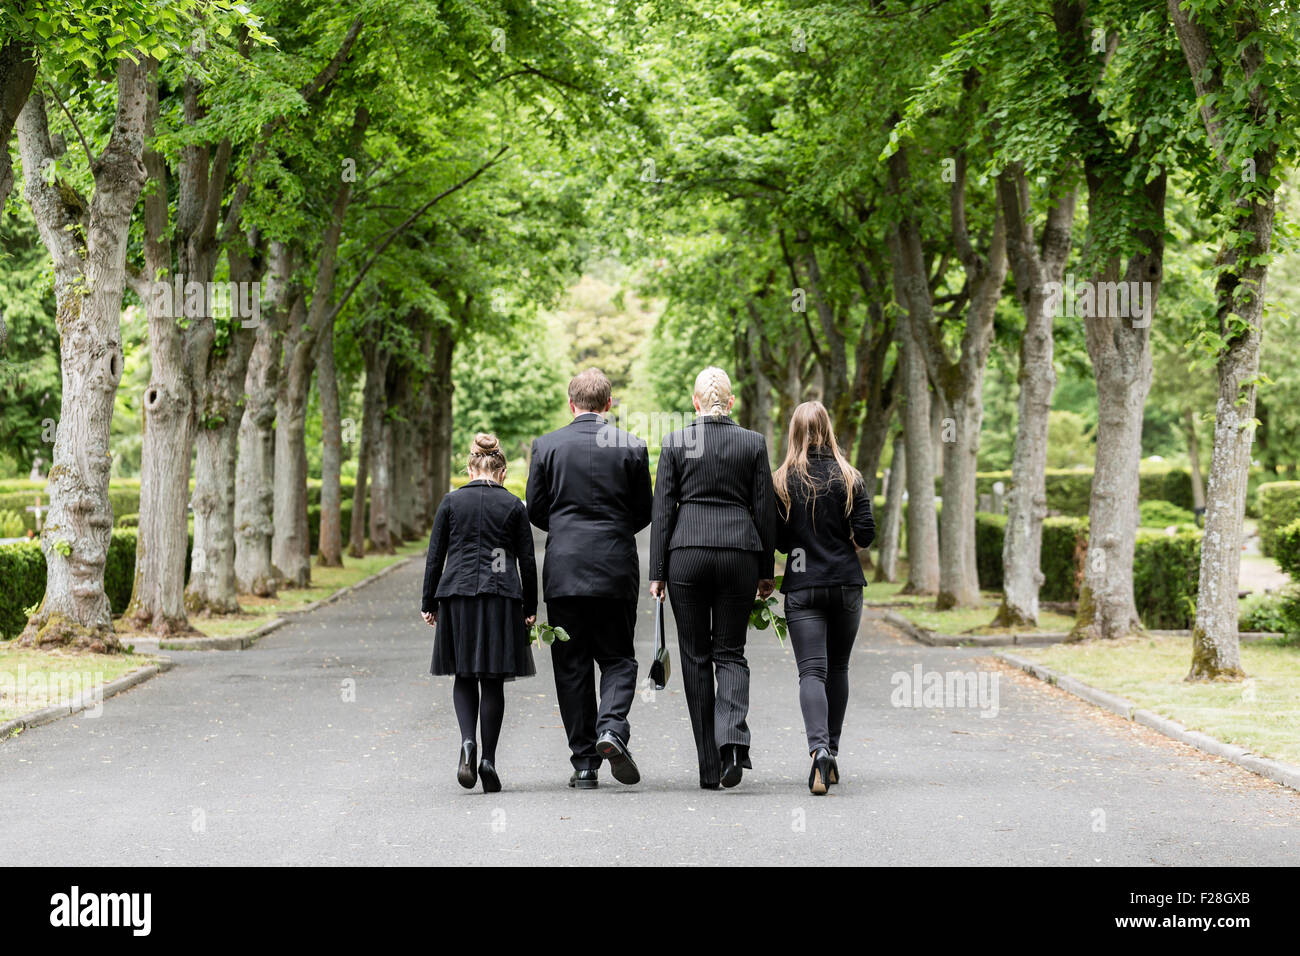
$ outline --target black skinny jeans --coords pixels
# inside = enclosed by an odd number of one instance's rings
[[[799,674],[799,697],[810,753],[822,747],[837,755],[848,698],[848,671],[851,652],[859,625],[863,598],[861,586],[847,587],[815,587],[799,589],[786,593],[784,607]]]

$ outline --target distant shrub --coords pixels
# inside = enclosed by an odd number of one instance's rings
[[[21,514],[11,510],[0,511],[0,538],[14,538],[23,537],[27,531]]]
[[[1170,526],[1195,525],[1195,516],[1192,512],[1164,500],[1153,499],[1140,501],[1140,522],[1143,527],[1163,529]]]
[[[1290,634],[1300,633],[1300,589],[1293,585],[1276,592],[1252,596],[1246,599],[1239,615],[1238,627],[1243,633],[1248,631]]]
[[[1300,482],[1289,481],[1271,483],[1260,486],[1258,494],[1259,510],[1258,526],[1262,554],[1273,556],[1274,543],[1278,531],[1300,518]]]

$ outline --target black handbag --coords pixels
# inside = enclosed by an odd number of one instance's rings
[[[655,601],[655,655],[649,670],[649,678],[652,682],[655,690],[664,690],[671,674],[671,656],[666,644],[666,638],[664,632],[664,600],[658,597]]]

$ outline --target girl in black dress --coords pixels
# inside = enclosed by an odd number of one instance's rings
[[[462,740],[457,777],[462,786],[471,790],[481,777],[484,792],[499,792],[501,785],[494,763],[504,712],[504,681],[536,674],[527,631],[536,619],[537,577],[531,529],[523,502],[505,489],[506,459],[495,436],[481,433],[475,436],[468,463],[469,483],[445,495],[436,514],[427,557],[421,614],[428,625],[436,627],[431,674],[454,675],[453,700]],[[482,732],[482,760],[477,759],[476,725]]]

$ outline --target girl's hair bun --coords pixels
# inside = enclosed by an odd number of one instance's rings
[[[486,433],[479,433],[474,436],[472,450],[472,454],[479,456],[492,456],[500,453],[500,443],[496,436]]]

